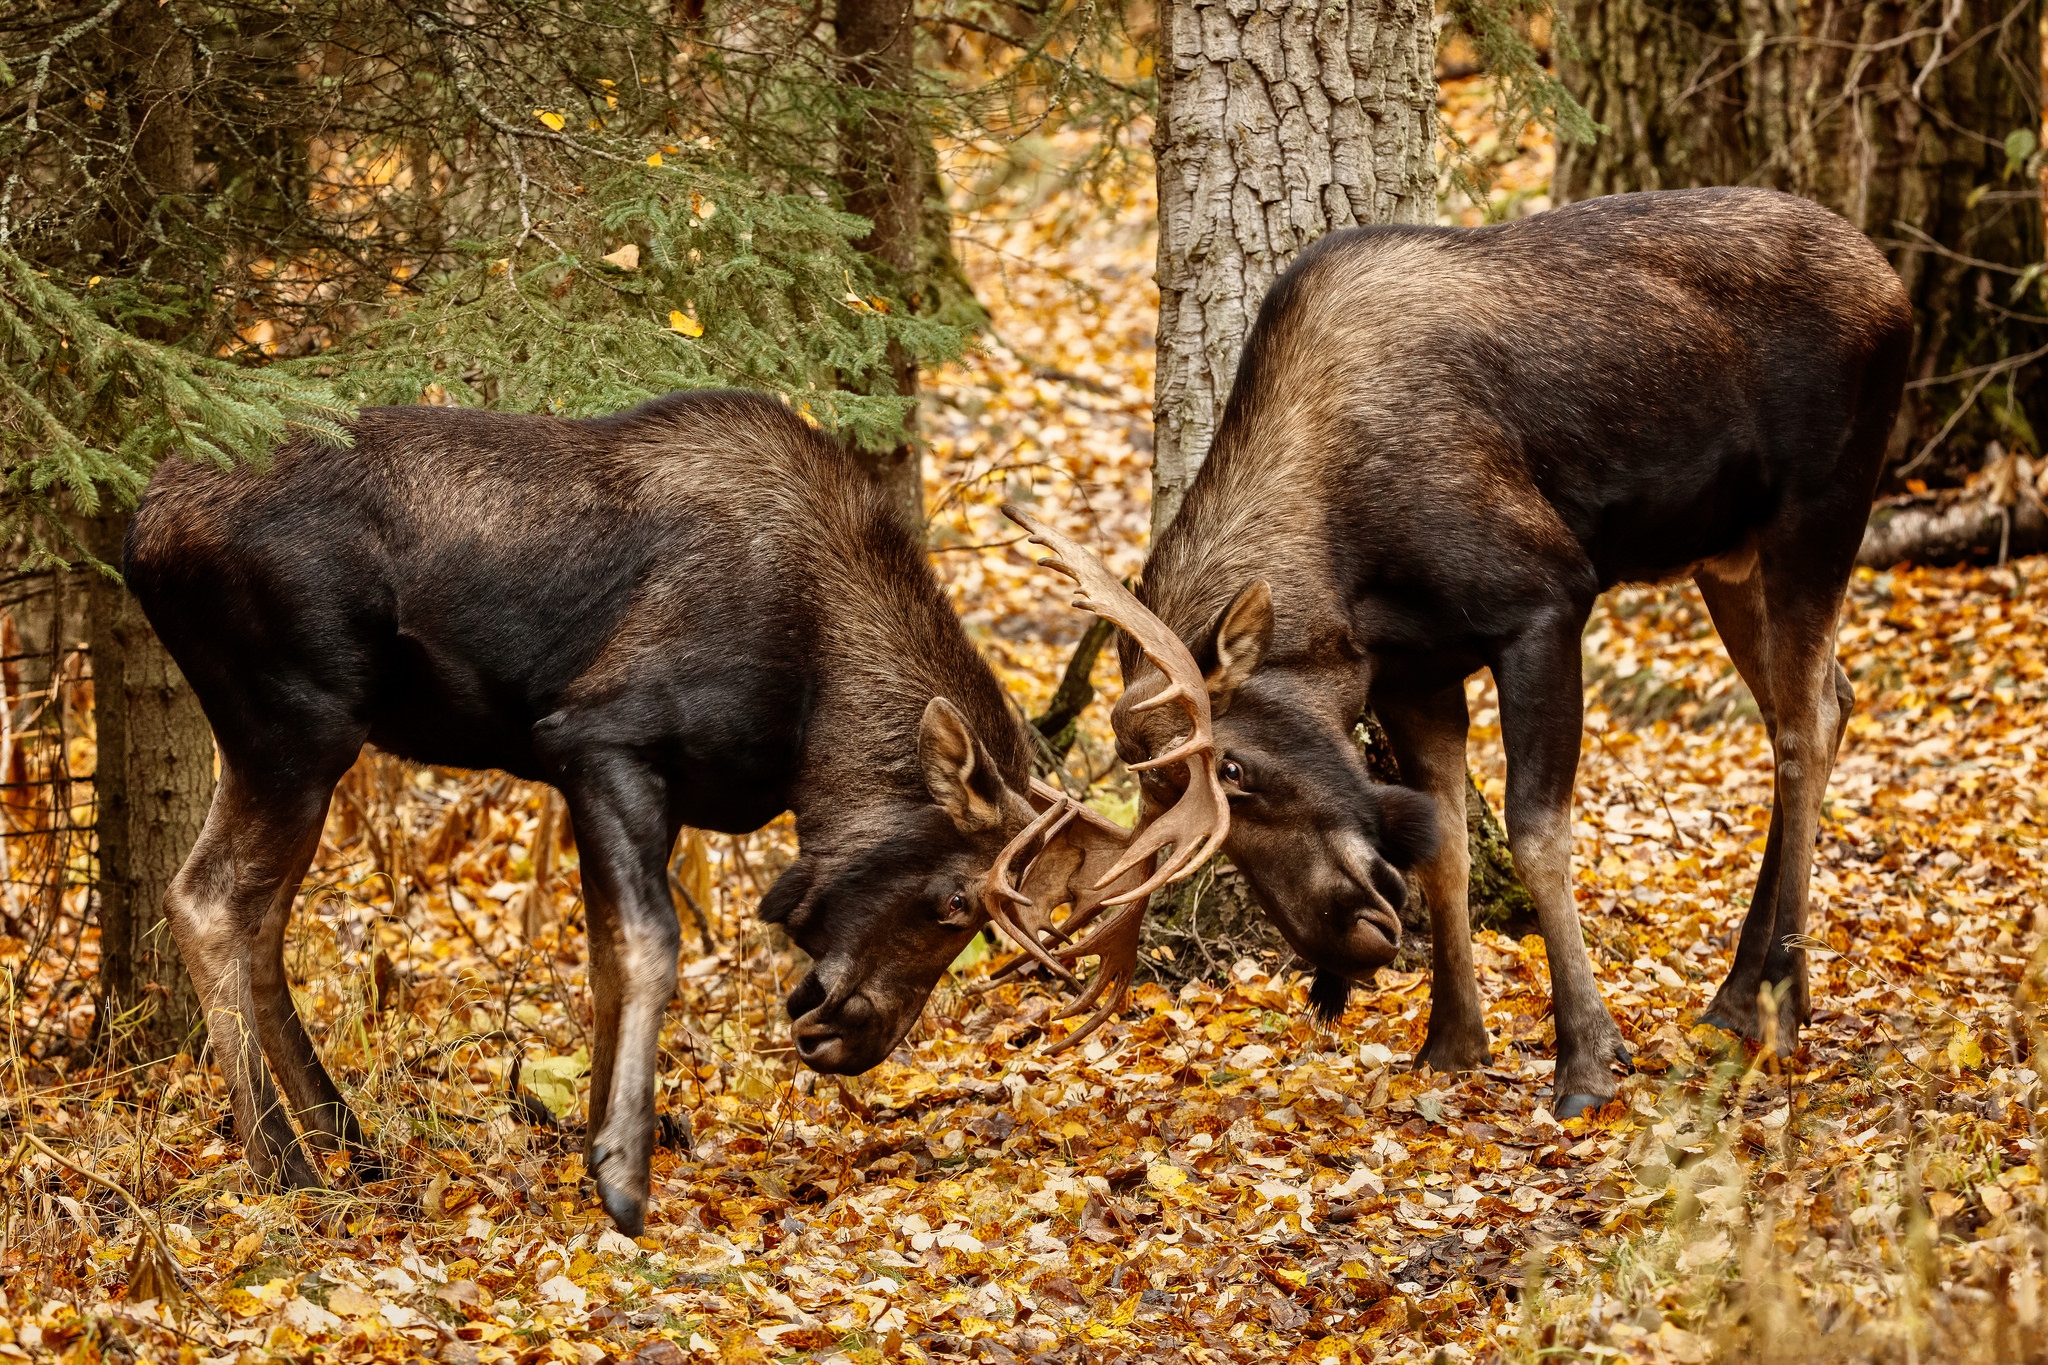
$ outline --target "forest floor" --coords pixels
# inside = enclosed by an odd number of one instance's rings
[[[2041,824],[2048,821],[2048,561],[1991,571],[1858,574],[1839,647],[1859,695],[1820,838],[1812,930],[1814,1023],[1783,1066],[1694,1023],[1724,972],[1769,824],[1769,745],[1691,587],[1622,590],[1604,598],[1590,627],[1573,873],[1601,985],[1638,1059],[1613,1104],[1561,1124],[1546,1109],[1553,1055],[1543,946],[1485,932],[1477,945],[1495,1060],[1469,1076],[1408,1070],[1430,1008],[1427,974],[1388,971],[1330,1028],[1313,1023],[1300,974],[1242,960],[1223,978],[1139,989],[1132,1012],[1075,1050],[1048,1057],[1056,997],[1032,983],[970,995],[987,963],[963,960],[897,1055],[865,1077],[829,1082],[795,1068],[781,1003],[801,964],[751,910],[792,849],[786,824],[743,839],[688,837],[674,871],[699,909],[664,1042],[655,1206],[644,1238],[618,1235],[591,1198],[579,1146],[588,1011],[574,847],[544,845],[546,795],[502,778],[363,760],[345,783],[294,926],[288,962],[302,1008],[392,1173],[317,1193],[265,1194],[248,1180],[215,1074],[184,1056],[132,1074],[94,1064],[89,1002],[57,981],[89,978],[94,953],[0,939],[14,985],[5,1089],[0,1357],[238,1365],[269,1358],[587,1365],[720,1361],[2021,1360],[2043,1351],[2044,1223],[2029,982],[2039,982]],[[1001,496],[1033,498],[1131,573],[1144,557],[1152,312],[1150,195],[1140,176],[1098,213],[1050,173],[1020,178],[964,231],[963,257],[996,322],[978,352],[934,379],[928,411],[937,560],[974,633],[1028,712],[1044,701],[1083,623],[992,513]],[[1503,772],[1488,683],[1473,682],[1474,764],[1497,804]],[[1119,804],[1100,701],[1073,767]]]

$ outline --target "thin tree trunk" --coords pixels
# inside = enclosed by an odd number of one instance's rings
[[[1206,456],[1234,379],[1240,353],[1267,290],[1301,250],[1331,230],[1362,224],[1434,222],[1436,212],[1436,107],[1434,6],[1419,0],[1165,0],[1160,9],[1160,111],[1154,141],[1159,187],[1158,281],[1161,294],[1154,410],[1153,539],[1169,524]],[[1232,873],[1220,881],[1194,878],[1158,898],[1156,940],[1186,959],[1186,947],[1212,931],[1192,922],[1204,898],[1224,935],[1239,934],[1248,898]],[[1495,821],[1479,799],[1472,813],[1472,912],[1475,923],[1503,923],[1528,905]],[[1368,720],[1367,756],[1386,780],[1398,780],[1390,755],[1369,740],[1378,727]],[[1201,969],[1202,961],[1177,961],[1180,970]]]
[[[1854,7],[1802,0],[1715,6],[1692,0],[1674,7],[1651,0],[1567,0],[1561,12],[1581,51],[1561,43],[1561,76],[1607,132],[1591,145],[1562,147],[1555,183],[1559,202],[1624,191],[1718,184],[1758,184],[1809,197],[1842,213],[1884,248],[1908,288],[1918,319],[1914,377],[1891,450],[1892,474],[1953,481],[1976,467],[1992,443],[2041,451],[2037,425],[2048,417],[2048,372],[2033,353],[2048,344],[2039,287],[2013,293],[2027,267],[2043,259],[2040,165],[2036,144],[2041,125],[2041,0],[1878,0]]]
[[[99,1019],[129,1058],[157,1058],[179,1048],[199,1027],[198,1001],[163,920],[164,895],[203,825],[214,787],[214,751],[210,728],[192,691],[125,588],[98,570],[86,570],[97,754],[94,777],[101,951]],[[109,256],[123,272],[141,272],[162,239],[165,220],[186,212],[195,177],[193,127],[187,100],[193,79],[193,49],[173,7],[154,0],[132,0],[114,20],[111,107],[117,99],[135,133],[132,155],[107,200]],[[89,519],[86,541],[99,560],[118,567],[128,520],[126,512],[108,511]]]
[[[847,210],[871,221],[871,231],[855,245],[876,261],[885,280],[907,298],[915,277],[922,224],[925,147],[911,99],[916,30],[914,0],[840,0],[835,17],[836,50],[844,82],[855,98],[841,127],[841,176]],[[915,439],[915,409],[906,415],[904,439],[886,452],[854,452],[920,529],[924,521],[921,457]],[[898,395],[914,398],[918,391],[918,365],[898,342],[890,342],[886,358]]]
[[[1160,109],[1154,140],[1159,190],[1158,283],[1161,297],[1156,371],[1153,539],[1168,525],[1206,455],[1233,379],[1243,343],[1268,288],[1302,248],[1333,229],[1363,223],[1429,223],[1435,216],[1435,41],[1431,5],[1413,0],[1168,0],[1160,6]]]

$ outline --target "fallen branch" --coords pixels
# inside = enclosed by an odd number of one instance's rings
[[[2011,558],[2048,551],[2048,506],[2044,506],[2041,482],[2048,481],[2048,468],[2038,471],[2024,456],[2005,456],[1995,448],[1983,471],[1962,488],[1934,490],[1881,499],[1873,511],[1855,561],[1861,567],[1886,568],[1903,563],[1931,566],[2004,563]]]

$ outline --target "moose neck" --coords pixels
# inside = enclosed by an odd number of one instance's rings
[[[961,712],[1007,782],[1018,791],[1028,786],[1029,750],[998,683],[973,646],[940,588],[919,540],[874,490],[863,485],[826,489],[803,556],[812,568],[803,589],[814,638],[807,641],[814,702],[805,732],[793,801],[800,839],[807,844],[855,835],[887,804],[930,800],[917,756],[920,721],[933,697],[947,697]]]
[[[1274,595],[1274,635],[1268,664],[1325,664],[1352,652],[1327,522],[1329,501],[1326,489],[1335,470],[1334,422],[1321,404],[1252,399],[1245,371],[1241,372],[1208,457],[1176,517],[1162,535],[1145,569],[1140,598],[1199,656],[1226,609],[1252,581],[1265,579]]]

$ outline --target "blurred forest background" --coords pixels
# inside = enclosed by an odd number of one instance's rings
[[[414,1353],[446,1359],[683,1357],[1431,1358],[1589,1351],[1610,1357],[2039,1358],[2048,1248],[2032,1171],[2030,1012],[2010,1004],[2031,950],[2042,683],[2027,555],[2048,549],[2041,0],[1655,5],[1638,0],[1337,0],[297,1],[23,0],[0,13],[0,785],[0,964],[7,968],[3,1353]],[[211,799],[213,742],[196,703],[113,574],[128,513],[160,460],[259,461],[290,431],[336,439],[359,406],[415,402],[592,416],[677,388],[736,385],[770,391],[847,443],[920,524],[957,607],[1040,736],[1046,773],[1128,819],[1133,796],[1107,736],[1114,656],[1019,550],[998,502],[1036,502],[1130,576],[1199,464],[1258,298],[1303,245],[1350,222],[1488,224],[1601,193],[1754,183],[1818,199],[1870,234],[1906,281],[1920,322],[1913,375],[1843,639],[1868,710],[1828,836],[1862,942],[1894,934],[1894,975],[1842,960],[1832,995],[1866,1002],[1796,1070],[1768,1074],[1685,1027],[1723,961],[1769,789],[1754,711],[1686,590],[1620,593],[1590,633],[1581,903],[1644,1072],[1604,1118],[1560,1130],[1541,1108],[1542,952],[1525,931],[1494,821],[1502,781],[1486,681],[1476,680],[1473,815],[1504,1066],[1454,1083],[1400,1072],[1427,979],[1401,971],[1332,1032],[1306,1023],[1286,958],[1224,865],[1183,886],[1148,929],[1148,1019],[1054,1063],[1022,1047],[1055,1027],[1034,988],[965,996],[990,949],[970,949],[899,1060],[833,1095],[795,1074],[776,1030],[795,952],[750,915],[794,845],[783,824],[739,840],[685,833],[671,871],[690,959],[665,1061],[672,1219],[649,1246],[604,1248],[573,1152],[585,1002],[574,832],[547,789],[366,755],[341,786],[292,939],[294,986],[399,1174],[383,1185],[287,1199],[244,1188],[160,902]],[[1854,1141],[1872,1156],[1857,1196],[1794,1154]],[[1192,1097],[1126,1094],[1131,1075],[1177,1078]],[[151,1245],[181,1269],[137,1287]],[[1823,1110],[1849,1127],[1795,1137]]]

